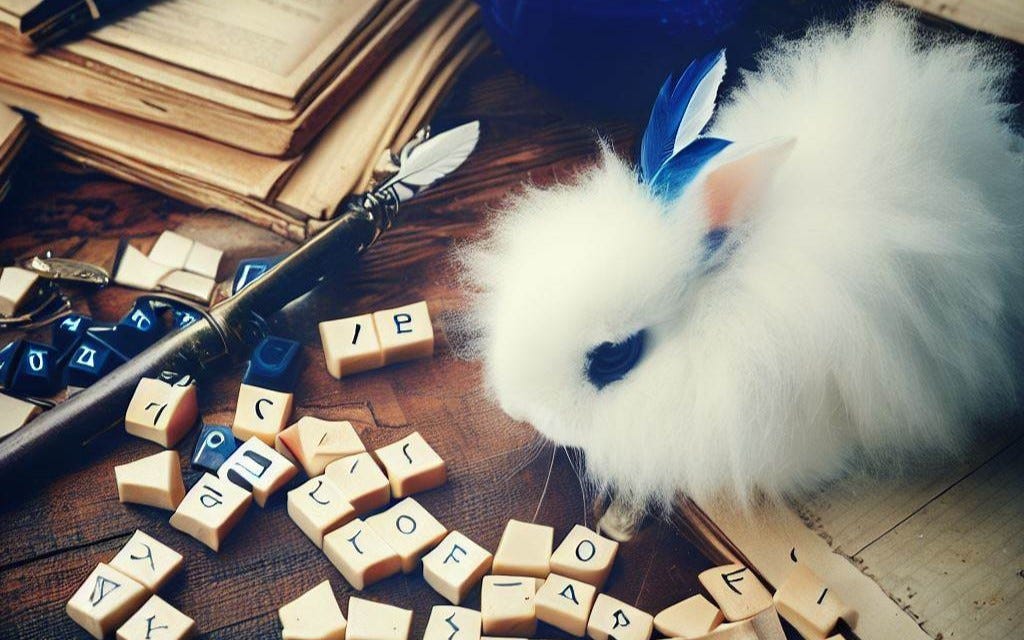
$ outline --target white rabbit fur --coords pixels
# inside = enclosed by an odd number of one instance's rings
[[[807,489],[853,465],[901,466],[913,454],[956,454],[970,441],[971,424],[1016,404],[1014,334],[1021,277],[1020,215],[1024,206],[1024,169],[1020,140],[1007,123],[1012,109],[1000,99],[1009,68],[983,46],[965,41],[924,44],[909,18],[886,8],[861,15],[846,25],[818,28],[799,41],[774,45],[719,108],[707,134],[750,144],[792,135],[796,145],[735,227],[736,249],[714,272],[701,269],[708,215],[697,178],[668,212],[628,166],[605,147],[601,163],[566,185],[526,189],[497,211],[487,236],[457,253],[473,302],[470,320],[488,388],[509,416],[526,421],[557,444],[582,448],[591,478],[632,498],[666,500],[680,490],[702,498],[725,491],[743,499]],[[645,328],[650,338],[641,361],[624,379],[597,390],[585,377],[587,350]]]

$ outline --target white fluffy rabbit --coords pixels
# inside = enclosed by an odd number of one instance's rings
[[[564,186],[526,189],[497,212],[488,235],[458,253],[473,298],[472,317],[487,386],[509,416],[528,422],[556,444],[582,448],[592,478],[633,498],[669,498],[678,491],[705,497],[725,491],[742,499],[806,489],[855,465],[900,466],[912,453],[956,454],[969,442],[972,424],[1016,405],[1015,327],[1022,280],[1020,226],[1024,212],[1024,156],[1000,93],[1011,70],[977,42],[926,42],[908,17],[888,8],[861,15],[844,26],[816,29],[800,41],[776,45],[712,113],[725,68],[724,53],[695,62],[678,80],[670,78],[657,99],[635,169],[604,149],[602,163]]]

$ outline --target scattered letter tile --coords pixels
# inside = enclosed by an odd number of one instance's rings
[[[125,427],[129,434],[152,441],[166,448],[174,447],[194,425],[198,416],[198,404],[195,384],[190,381],[180,384],[172,384],[158,379],[142,378],[139,382],[126,412]]]
[[[132,503],[146,505],[173,511],[179,506],[185,494],[178,453],[174,450],[167,450],[114,468],[119,500],[123,503]]]
[[[610,572],[618,549],[618,542],[603,537],[591,530],[576,524],[551,556],[551,571],[589,583],[601,590]]]
[[[176,270],[169,273],[159,280],[159,288],[181,296],[207,304],[210,302],[216,282],[210,278],[182,270]]]
[[[111,561],[110,566],[141,583],[152,592],[159,590],[183,565],[182,555],[140,530],[136,530],[134,534]]]
[[[296,599],[279,608],[279,616],[282,626],[282,640],[345,640],[347,622],[339,606],[330,583],[325,580]]]
[[[699,580],[721,610],[726,620],[735,621],[749,618],[769,607],[773,604],[771,595],[756,576],[747,568],[739,564],[728,564],[703,571],[698,576]]]
[[[242,384],[240,388],[233,425],[233,431],[236,438],[242,442],[255,436],[270,446],[274,446],[277,434],[282,430],[291,416],[293,404],[293,394]]]
[[[172,268],[156,263],[140,251],[129,244],[124,244],[123,249],[118,257],[114,281],[123,286],[146,290],[155,290],[162,278],[172,271]]]
[[[191,462],[192,467],[215,474],[226,460],[234,453],[237,448],[236,440],[230,427],[222,425],[210,425],[204,424],[197,439]]]
[[[537,617],[538,619],[575,636],[581,637],[585,635],[588,621],[597,593],[596,587],[586,582],[552,573],[538,590],[535,598]]]
[[[612,637],[616,640],[649,640],[653,632],[653,617],[638,609],[605,594],[599,594],[596,599],[593,608],[587,627],[587,633],[593,640],[607,640]]]
[[[482,628],[484,633],[492,635],[511,636],[516,635],[530,637],[535,634],[537,622],[535,604],[537,581],[531,577],[490,575],[483,578],[481,597]]]
[[[493,571],[497,573],[545,578],[550,572],[550,561],[553,543],[553,527],[511,520],[507,524],[494,556]]]
[[[439,605],[432,608],[426,629],[423,636],[423,640],[480,640],[482,623],[480,612],[462,607]]]
[[[836,597],[835,593],[805,566],[797,564],[776,592],[773,599],[779,614],[784,618],[804,637],[825,637],[831,633],[841,618],[851,625],[856,624],[857,614]]]
[[[22,305],[31,295],[39,277],[35,272],[17,267],[9,266],[0,270],[0,316],[11,317],[19,314]]]
[[[215,551],[234,526],[239,522],[252,501],[252,495],[247,491],[208,472],[189,490],[184,499],[170,519],[171,526],[192,536]]]
[[[418,432],[414,432],[405,438],[375,451],[376,456],[383,466],[390,480],[392,495],[396,498],[401,498],[443,485],[447,479],[446,464]]]
[[[319,327],[327,368],[330,374],[336,378],[384,366],[383,354],[371,314],[322,322]]]
[[[723,616],[720,610],[703,596],[699,594],[685,599],[659,612],[654,619],[654,625],[658,632],[668,637],[693,638],[704,636],[721,624],[723,620]]]
[[[292,520],[314,543],[318,548],[322,548],[324,535],[343,525],[355,517],[355,512],[351,505],[345,500],[340,491],[330,479],[321,475],[312,478],[302,485],[288,492],[287,499],[287,511]]]
[[[159,264],[175,269],[183,269],[193,246],[193,240],[171,231],[163,231],[149,252],[149,259]]]
[[[97,639],[101,639],[112,632],[130,616],[145,601],[149,594],[144,586],[106,564],[100,563],[71,598],[66,607],[67,614],[79,625]]]
[[[349,597],[349,623],[346,640],[406,640],[410,637],[413,615],[412,611],[355,597]]]
[[[734,622],[725,622],[717,626],[710,632],[700,638],[710,640],[787,640],[779,617],[774,607],[770,606],[752,617]]]
[[[40,406],[0,393],[0,440],[19,429],[40,412]]]
[[[365,451],[365,447],[351,423],[347,421],[328,421],[309,416],[305,416],[279,433],[276,438],[275,447],[279,452],[294,459],[305,471],[311,477],[323,474],[328,464],[336,460]]]
[[[362,520],[358,518],[324,536],[323,549],[326,555],[354,589],[361,590],[376,582],[399,572],[402,564],[400,556],[377,533]]]
[[[213,279],[217,278],[220,262],[224,252],[204,244],[197,241],[193,243],[192,247],[186,259],[184,266],[184,270],[194,273]]]
[[[383,364],[386,365],[418,358],[430,357],[433,353],[434,343],[434,336],[427,305],[424,300],[410,305],[386,310],[378,311],[373,314],[374,323],[383,353]]]
[[[363,514],[387,505],[391,497],[389,480],[380,469],[369,453],[361,453],[338,460],[326,465],[325,474],[335,483],[358,514]]]
[[[444,540],[423,558],[424,578],[431,587],[453,604],[458,605],[492,567],[493,555],[458,531],[451,531]]]
[[[375,530],[388,545],[397,552],[401,559],[403,573],[410,573],[415,570],[422,555],[437,544],[447,534],[447,529],[414,499],[407,498],[381,513],[367,518],[366,523]]]
[[[176,609],[158,596],[154,595],[117,630],[116,636],[117,640],[186,640],[194,635],[196,628],[194,620]]]
[[[256,503],[261,507],[265,506],[270,496],[282,487],[297,474],[298,468],[276,451],[257,438],[250,438],[239,447],[223,464],[218,471],[218,476],[231,482],[245,490],[251,492]]]

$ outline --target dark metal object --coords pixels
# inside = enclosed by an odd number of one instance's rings
[[[98,266],[76,260],[54,257],[51,251],[47,251],[43,256],[36,256],[24,262],[23,267],[36,273],[43,278],[74,283],[104,286],[109,283],[110,275],[106,270]]]

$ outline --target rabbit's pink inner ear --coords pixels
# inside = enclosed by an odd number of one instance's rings
[[[795,143],[795,138],[785,138],[764,144],[730,157],[708,172],[704,180],[704,197],[707,201],[708,225],[709,230],[728,228],[736,225],[745,211],[755,204],[757,198],[789,155]]]

